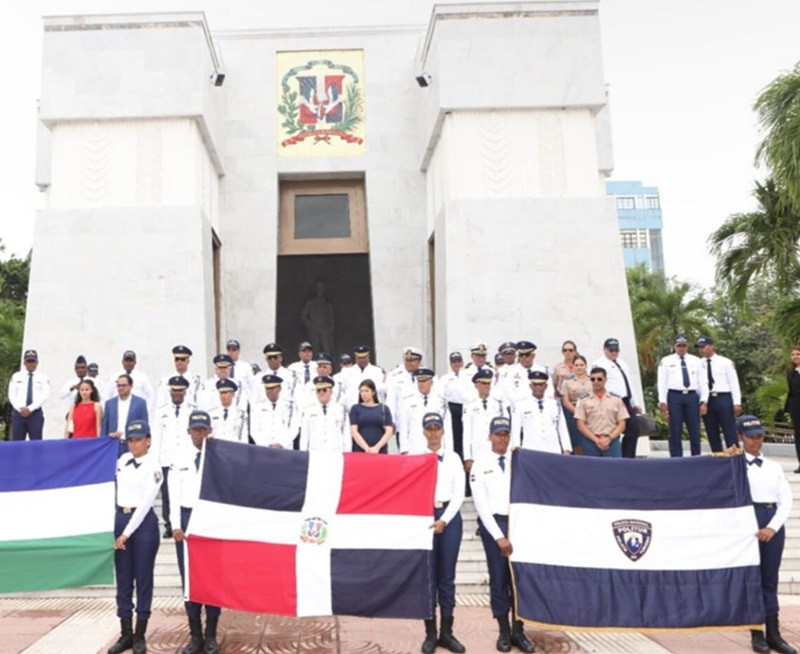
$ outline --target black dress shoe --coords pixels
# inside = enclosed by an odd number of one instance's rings
[[[163,538],[169,539],[172,538],[173,532],[172,528],[168,526],[164,529]]]
[[[794,473],[800,473],[800,465],[798,468],[794,470]]]

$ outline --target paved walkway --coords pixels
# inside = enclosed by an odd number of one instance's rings
[[[422,624],[414,621],[351,618],[293,619],[225,611],[220,623],[220,638],[223,654],[408,654],[418,652],[423,634]],[[114,599],[27,598],[23,599],[0,599],[0,654],[102,654],[117,637],[118,623],[114,616]],[[527,631],[539,652],[614,654],[658,654],[671,652],[683,654],[731,654],[749,652],[749,633],[716,631],[685,634],[593,633]],[[148,651],[153,654],[175,654],[185,645],[188,635],[182,603],[176,598],[156,598],[148,636]],[[481,598],[466,597],[456,611],[455,632],[471,653],[486,654],[494,652],[495,626]],[[785,597],[782,621],[784,636],[795,644],[800,644],[800,602],[797,597]]]

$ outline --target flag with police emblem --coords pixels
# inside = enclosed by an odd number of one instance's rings
[[[191,516],[187,533],[187,598],[196,602],[252,612],[294,616],[347,615],[428,619],[432,612],[431,570],[433,507],[438,460],[432,455],[410,456],[375,456],[358,453],[298,452],[209,439],[204,445],[200,496]]]
[[[747,628],[764,622],[756,523],[743,456],[638,460],[564,456],[518,449],[512,455],[509,537],[513,547],[511,564],[518,616],[530,624],[547,628],[664,630],[715,627]]]

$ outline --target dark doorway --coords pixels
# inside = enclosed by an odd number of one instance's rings
[[[364,344],[374,348],[374,336],[369,259],[369,254],[327,254],[323,255],[278,256],[276,331],[277,340],[284,346],[286,364],[297,360],[296,346],[303,340],[310,340],[318,352],[324,347],[331,348],[330,354],[335,357],[344,352],[352,353],[354,346]],[[333,329],[326,331],[327,316],[330,311],[333,315]],[[377,360],[373,351],[372,361]]]

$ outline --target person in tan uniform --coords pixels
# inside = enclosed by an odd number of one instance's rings
[[[579,431],[574,416],[578,401],[591,396],[593,390],[587,367],[587,362],[584,356],[579,354],[575,358],[573,364],[574,377],[564,380],[558,388],[571,441],[573,454],[583,454],[583,437]]]
[[[574,378],[574,370],[573,368],[575,359],[578,354],[576,345],[573,341],[567,340],[562,345],[563,360],[554,365],[551,374],[555,398],[560,399],[560,390],[562,383],[566,380]]]
[[[592,393],[590,397],[579,400],[575,412],[575,418],[580,432],[583,436],[583,451],[586,456],[621,457],[621,448],[620,437],[624,430],[629,415],[621,398],[606,391],[605,386],[607,376],[604,368],[592,367],[590,374],[590,380],[592,384]]]

